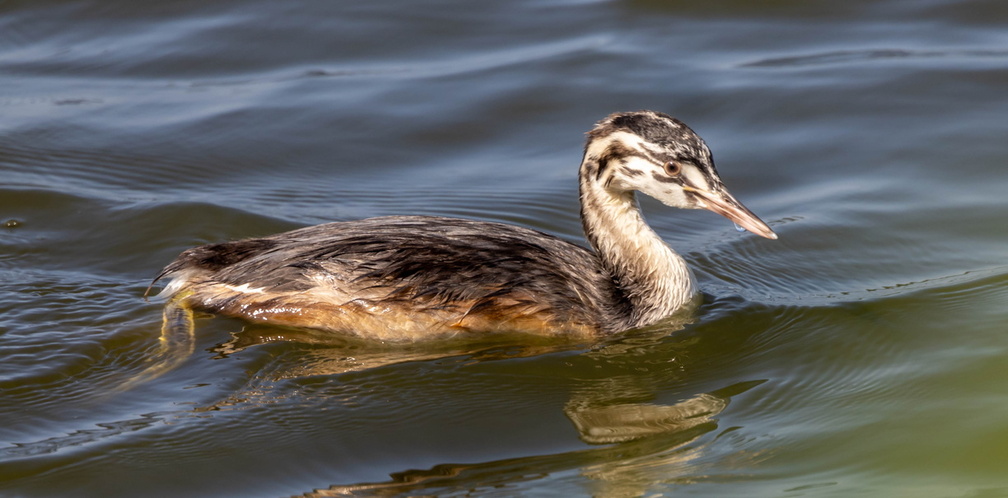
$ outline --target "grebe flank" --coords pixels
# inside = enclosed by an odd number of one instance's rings
[[[675,208],[712,210],[761,237],[776,239],[774,231],[728,192],[716,172],[710,151],[701,138],[680,121],[663,113],[643,111],[611,114],[589,131],[579,174],[581,217],[590,250],[538,231],[500,223],[427,216],[391,216],[313,226],[271,236],[206,245],[186,250],[154,279],[172,278],[161,294],[170,300],[165,312],[166,331],[175,322],[187,322],[191,332],[191,309],[280,325],[320,329],[384,341],[411,341],[475,332],[513,331],[543,334],[605,334],[648,325],[696,303],[699,294],[693,274],[684,261],[645,222],[634,196],[637,190]]]

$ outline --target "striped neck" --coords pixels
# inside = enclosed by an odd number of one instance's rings
[[[622,291],[631,308],[630,327],[637,327],[652,324],[693,303],[699,292],[693,274],[682,257],[672,250],[645,221],[632,191],[615,192],[606,188],[607,173],[600,170],[598,157],[592,155],[589,148],[581,166],[579,184],[582,223],[587,239],[598,255],[604,267]]]

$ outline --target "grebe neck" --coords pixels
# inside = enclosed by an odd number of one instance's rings
[[[586,156],[581,168],[579,185],[582,223],[587,239],[598,255],[604,268],[622,291],[631,308],[630,324],[635,327],[651,324],[694,302],[698,294],[695,277],[683,258],[671,249],[645,221],[633,191],[615,192],[605,187],[605,174],[599,174],[599,164]]]

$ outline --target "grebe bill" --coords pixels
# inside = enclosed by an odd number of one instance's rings
[[[699,292],[688,265],[645,222],[634,197],[637,190],[675,208],[713,210],[759,236],[775,239],[776,233],[728,192],[716,172],[709,149],[686,124],[663,113],[642,111],[612,114],[595,125],[588,135],[579,175],[582,224],[591,250],[538,231],[500,223],[428,216],[394,216],[319,225],[265,237],[201,246],[185,251],[153,280],[172,279],[160,294],[167,299],[164,335],[188,325],[179,325],[180,310],[196,310],[286,326],[314,328],[389,342],[415,341],[467,333],[508,331],[541,334],[598,335],[648,325],[696,303]]]

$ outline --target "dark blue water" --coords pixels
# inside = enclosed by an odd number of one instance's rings
[[[0,2],[0,494],[7,496],[553,495],[558,496],[1008,496],[1008,305],[1007,175],[1008,9],[998,1],[890,0],[874,2],[509,2],[505,3],[165,2]],[[582,343],[506,339],[391,346],[211,317],[198,318],[196,352],[155,379],[143,375],[158,364],[161,304],[141,299],[149,280],[178,253],[193,245],[263,235],[323,222],[395,214],[458,216],[519,224],[581,242],[575,177],[586,130],[610,112],[646,108],[673,113],[706,138],[727,187],[780,234],[778,241],[762,240],[707,212],[678,212],[645,199],[648,221],[691,264],[708,296],[692,320]]]

